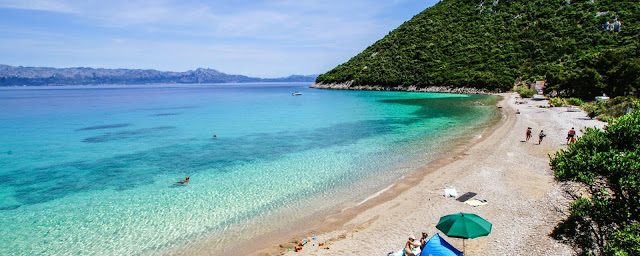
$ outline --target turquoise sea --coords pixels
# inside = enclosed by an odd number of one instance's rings
[[[0,247],[0,255],[146,255],[164,254],[180,247],[192,250],[218,250],[285,226],[293,221],[359,201],[388,186],[407,173],[443,154],[462,140],[476,136],[499,118],[496,96],[427,93],[344,91],[309,89],[309,83],[273,83],[267,84],[173,85],[0,88]],[[170,185],[189,176],[190,184],[183,186]],[[293,91],[301,91],[301,96],[291,96]]]

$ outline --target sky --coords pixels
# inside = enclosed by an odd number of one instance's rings
[[[400,25],[425,9],[434,5],[439,0],[202,0],[0,0],[0,65],[65,68],[72,67],[150,69],[181,72],[200,68],[210,68],[229,74],[238,74],[264,78],[283,77],[295,74],[302,75],[321,74],[348,60]]]

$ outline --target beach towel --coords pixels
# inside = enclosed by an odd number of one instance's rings
[[[468,192],[464,194],[457,199],[455,199],[461,202],[465,202],[470,199],[477,195],[477,193],[472,192]]]
[[[488,202],[486,200],[475,198],[477,199],[470,199],[464,202],[467,204],[471,205],[475,207],[483,205],[486,205]]]
[[[387,254],[389,255],[394,256],[402,256],[406,255],[404,253],[404,248],[402,248],[402,249],[395,252],[391,254]],[[420,255],[420,248],[413,248],[412,252],[416,255]]]

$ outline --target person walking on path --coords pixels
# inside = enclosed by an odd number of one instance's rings
[[[574,128],[573,126],[569,132],[568,131],[567,140],[567,144],[571,143],[575,143],[576,141],[575,134],[576,136],[576,130],[575,132]]]
[[[540,145],[542,140],[543,140],[544,137],[546,137],[546,133],[545,135],[542,129],[541,132],[539,134],[539,145]]]
[[[533,128],[529,127],[528,128],[526,132],[526,141],[528,141],[532,136],[532,131],[531,129]]]

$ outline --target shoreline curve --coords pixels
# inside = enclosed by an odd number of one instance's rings
[[[418,92],[430,92],[447,93],[470,94],[494,94],[489,91],[484,89],[471,88],[467,87],[454,87],[440,86],[418,87],[413,85],[411,86],[392,86],[370,85],[352,85],[352,82],[346,82],[344,83],[315,83],[310,86],[310,88],[320,89],[343,90],[356,90],[379,91],[395,91]]]
[[[573,255],[571,248],[552,239],[548,235],[563,216],[571,201],[564,192],[564,185],[555,181],[549,165],[548,156],[567,146],[565,141],[566,133],[570,128],[603,127],[606,123],[586,118],[585,112],[569,112],[564,108],[547,108],[548,101],[535,101],[520,99],[516,93],[502,93],[503,99],[496,105],[501,109],[503,118],[476,138],[453,150],[450,155],[438,159],[412,172],[384,192],[360,205],[329,213],[322,217],[298,223],[299,229],[266,237],[269,241],[256,243],[241,251],[251,255],[354,255],[383,254],[401,249],[408,236],[426,232],[431,235],[439,232],[435,227],[440,217],[451,213],[464,212],[476,213],[494,224],[491,235],[466,241],[467,253],[474,255]],[[442,195],[445,185],[455,185],[460,195],[469,192],[477,193],[477,197],[488,200],[488,205],[474,207]],[[325,242],[326,246],[305,246],[301,252],[288,251],[302,238],[309,238],[311,234],[317,235],[317,242]],[[526,127],[533,127],[535,133],[544,128],[547,137],[539,146],[536,140],[524,141]],[[456,248],[462,248],[462,239],[443,237]]]

